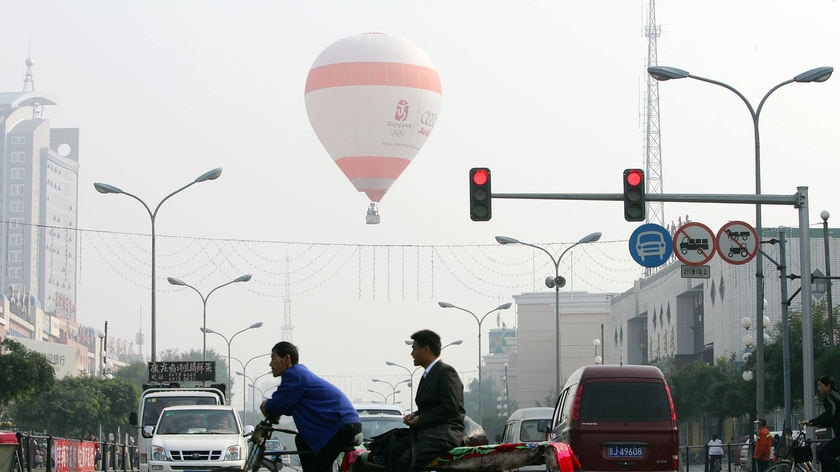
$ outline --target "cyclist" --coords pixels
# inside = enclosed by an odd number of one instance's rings
[[[289,342],[281,341],[272,348],[270,365],[273,377],[282,377],[282,381],[270,399],[263,401],[260,408],[265,416],[276,419],[283,415],[292,416],[297,427],[296,445],[299,451],[313,451],[315,454],[300,454],[300,461],[304,472],[331,472],[333,463],[343,449],[354,446],[356,436],[361,432],[361,422],[355,408],[345,394],[338,388],[312,372],[305,366],[298,363],[299,355],[297,347]]]
[[[708,444],[709,466],[711,472],[721,472],[721,462],[724,455],[723,443],[718,434],[713,432],[712,438]]]
[[[819,396],[823,399],[824,412],[813,419],[800,421],[800,423],[809,426],[820,426],[831,427],[834,433],[833,438],[829,441],[820,445],[817,451],[817,457],[821,464],[821,468],[822,472],[835,472],[840,471],[840,463],[838,463],[837,458],[840,454],[840,392],[838,392],[834,379],[829,376],[821,376],[817,381],[817,388]]]

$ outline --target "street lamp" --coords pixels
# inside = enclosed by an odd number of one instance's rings
[[[556,259],[550,252],[544,248],[533,244],[526,243],[510,237],[502,236],[496,236],[495,238],[498,243],[503,245],[512,244],[519,244],[531,247],[544,252],[549,256],[555,268],[555,277],[547,277],[545,283],[548,288],[555,288],[555,365],[556,369],[555,382],[555,393],[559,394],[561,386],[560,349],[561,345],[560,330],[559,289],[564,286],[566,282],[564,278],[559,275],[559,264],[565,254],[577,245],[595,242],[601,238],[602,232],[594,232],[585,236],[578,241],[567,248]]]
[[[447,347],[455,345],[461,345],[463,342],[463,340],[456,340],[442,346],[441,348],[441,352]],[[405,340],[406,345],[411,346],[414,342],[411,340]]]
[[[823,221],[823,234],[826,272],[826,284],[827,306],[828,334],[829,348],[834,347],[834,339],[835,335],[834,330],[833,302],[832,297],[832,282],[830,264],[828,226],[828,221],[830,214],[826,209],[820,212],[820,216]]]
[[[216,168],[201,175],[193,181],[170,193],[158,203],[153,212],[144,200],[133,194],[126,192],[119,188],[105,183],[94,183],[94,186],[97,191],[104,194],[122,194],[133,198],[142,204],[148,213],[151,221],[151,332],[151,356],[152,362],[156,362],[157,358],[156,353],[156,291],[155,268],[156,264],[155,251],[155,222],[157,214],[162,204],[171,197],[196,183],[217,179],[222,174],[222,168]]]
[[[594,347],[594,363],[597,364],[602,364],[603,361],[602,356],[599,355],[598,350],[601,345],[601,340],[598,338],[592,339],[592,343]]]
[[[399,367],[405,370],[409,376],[409,380],[408,384],[410,388],[410,393],[411,397],[409,403],[409,409],[412,410],[412,402],[414,401],[413,386],[413,376],[416,371],[423,367],[416,367],[413,371],[404,366],[390,361],[385,361],[386,365]],[[449,345],[457,343],[453,342]]]
[[[244,363],[236,357],[231,357],[230,360],[236,360],[242,368],[242,372],[247,372],[247,367],[252,361],[263,357],[267,357],[271,355],[269,352],[264,354],[258,355],[251,358]],[[245,409],[245,400],[246,392],[245,385],[243,385],[243,412]]]
[[[240,371],[236,371],[235,374],[243,377],[243,416],[246,410],[246,400],[247,392],[246,388],[249,384],[254,389],[254,385],[258,379],[273,372],[269,371],[254,378],[253,379],[244,373]],[[252,424],[256,424],[255,414],[254,395],[252,395]],[[246,383],[245,378],[251,382],[250,384]]]
[[[202,326],[206,329],[206,322],[207,302],[212,294],[212,293],[221,288],[234,283],[247,282],[251,280],[252,276],[251,274],[246,274],[228,282],[218,286],[209,291],[205,297],[197,288],[175,277],[168,277],[167,279],[170,284],[178,286],[185,286],[195,291],[201,298],[203,306],[203,322]],[[206,363],[206,332],[203,332],[203,340],[202,361]]]
[[[736,94],[745,104],[749,111],[753,124],[755,156],[755,195],[761,195],[759,120],[760,114],[765,102],[771,94],[781,87],[791,83],[823,82],[829,79],[833,72],[833,67],[822,67],[811,69],[778,84],[769,90],[762,98],[755,110],[752,105],[741,92],[726,83],[694,75],[678,68],[662,66],[653,66],[648,68],[649,75],[658,81],[666,81],[672,79],[690,78],[709,83],[725,88]],[[763,417],[765,404],[764,385],[764,344],[763,301],[764,297],[763,270],[763,258],[759,256],[756,260],[756,363],[756,409],[757,417]],[[813,374],[811,366],[805,366],[805,393],[803,398],[813,398]],[[762,220],[761,203],[755,203],[755,228],[759,236],[761,235]]]
[[[387,403],[387,397],[384,393],[383,395],[382,393],[372,389],[367,389],[368,392],[376,394],[382,397],[383,401],[383,403]]]
[[[374,378],[372,378],[371,381],[379,383],[385,383],[391,387],[393,396],[392,403],[396,405],[396,394],[400,392],[396,389],[400,384],[405,383],[410,383],[412,379],[407,379],[393,384],[387,381]]]
[[[229,387],[232,388],[231,365],[231,344],[236,335],[248,330],[258,328],[264,324],[262,322],[258,322],[253,324],[248,327],[236,332],[229,338],[220,333],[209,328],[204,327],[200,328],[203,333],[208,334],[216,334],[222,337],[225,341],[227,345],[228,349],[228,377]],[[230,388],[226,389],[230,392]]]
[[[480,318],[471,311],[454,305],[447,302],[439,301],[438,304],[441,308],[454,308],[466,312],[473,316],[478,325],[478,406],[478,419],[480,423],[482,420],[482,401],[481,388],[482,390],[481,382],[482,378],[481,371],[481,332],[482,334],[481,326],[486,317],[491,313],[510,308],[512,304],[509,302],[503,304],[486,313]]]

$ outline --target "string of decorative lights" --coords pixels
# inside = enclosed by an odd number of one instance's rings
[[[458,245],[314,243],[224,238],[209,238],[157,235],[166,250],[160,252],[158,269],[165,268],[163,273],[184,276],[199,282],[246,272],[255,274],[254,282],[241,288],[256,296],[274,298],[288,296],[299,296],[325,289],[326,285],[339,278],[346,281],[346,265],[356,261],[357,297],[361,299],[393,301],[397,283],[401,300],[415,298],[419,301],[434,298],[436,285],[448,280],[473,293],[496,300],[501,292],[532,291],[533,276],[549,270],[543,261],[535,265],[532,255],[524,255],[520,252],[497,250],[494,244]],[[57,228],[44,225],[29,226],[75,232],[79,246],[78,267],[81,280],[90,278],[92,261],[134,286],[148,289],[150,268],[145,234],[97,230]],[[575,288],[605,292],[616,292],[632,285],[639,277],[639,267],[627,256],[626,241],[602,241],[582,247],[575,260]],[[559,250],[573,243],[547,243],[547,248]],[[400,247],[399,267],[392,251]],[[444,267],[443,273],[436,271],[438,263]],[[409,294],[412,284],[415,294]],[[169,291],[165,284],[160,289]]]

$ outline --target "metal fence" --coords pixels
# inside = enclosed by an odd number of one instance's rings
[[[19,447],[18,452],[23,471],[28,472],[36,471],[59,472],[118,471],[133,471],[138,469],[138,450],[136,445],[117,442],[81,440],[28,434],[18,432],[17,435]]]
[[[750,472],[752,468],[752,450],[749,443],[731,443],[723,445],[725,453],[721,461],[721,472]],[[684,446],[680,447],[680,469],[685,472],[710,472],[711,461],[708,452],[709,448],[707,444],[699,446]]]

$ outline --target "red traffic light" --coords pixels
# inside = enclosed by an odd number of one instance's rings
[[[641,184],[643,180],[643,172],[638,169],[630,169],[625,173],[626,183],[630,186],[635,187]]]
[[[485,169],[482,168],[475,170],[472,176],[473,183],[476,185],[481,186],[485,185],[489,179],[489,172]]]

